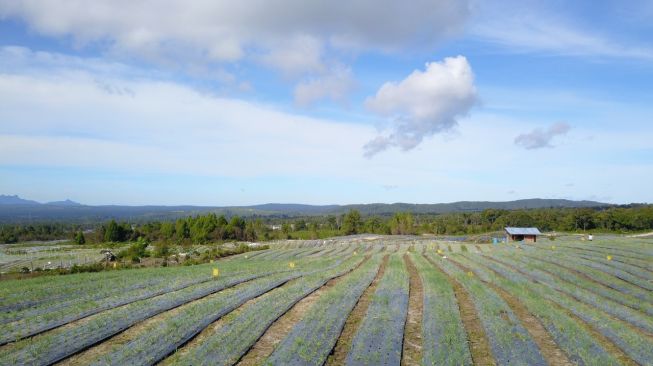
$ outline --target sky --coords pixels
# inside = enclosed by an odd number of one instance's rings
[[[386,202],[434,203],[467,200],[502,201],[536,197],[597,200],[612,203],[653,202],[653,1],[582,1],[372,0],[327,1],[281,0],[95,0],[0,0],[0,192],[45,202],[68,198],[85,204],[244,205],[272,202],[331,204]]]

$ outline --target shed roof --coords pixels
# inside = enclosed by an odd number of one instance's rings
[[[528,228],[512,227],[506,227],[505,229],[508,234],[513,235],[541,235],[541,233],[538,228],[532,227]]]

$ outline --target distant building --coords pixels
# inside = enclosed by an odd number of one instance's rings
[[[532,228],[507,227],[505,228],[506,234],[506,242],[514,241],[537,242],[537,236],[542,235],[538,228],[530,227]]]

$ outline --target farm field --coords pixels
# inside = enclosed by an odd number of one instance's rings
[[[275,242],[270,249],[237,255],[201,265],[72,274],[0,282],[0,365],[454,365],[653,365],[653,239],[598,236],[590,243],[573,236],[550,241],[543,237],[536,243],[479,244],[438,240],[426,237],[354,236],[324,240]]]

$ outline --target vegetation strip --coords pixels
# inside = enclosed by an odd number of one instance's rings
[[[334,347],[325,364],[329,366],[338,365],[343,365],[351,347],[354,336],[358,330],[363,319],[370,305],[371,299],[377,288],[380,280],[384,275],[389,259],[389,254],[385,254],[380,267],[374,279],[368,288],[364,292],[349,315]]]
[[[562,347],[573,362],[588,365],[616,364],[620,360],[622,364],[633,365],[637,364],[612,342],[596,330],[588,323],[557,303],[545,298],[543,302],[542,296],[535,288],[543,285],[512,270],[490,261],[481,261],[478,256],[467,256],[463,259],[470,260],[470,265],[475,265],[476,270],[479,275],[487,274],[485,279],[518,296],[528,308],[530,312],[537,316],[548,331],[555,339],[557,344]]]
[[[472,359],[468,342],[453,288],[445,276],[422,256],[411,253],[411,258],[418,272],[423,284],[423,313],[421,326],[422,338],[422,357],[421,364],[428,365],[446,365],[450,366],[471,365]]]
[[[408,274],[402,259],[406,246],[390,257],[384,276],[382,277],[372,298],[366,314],[352,342],[352,346],[345,361],[349,365],[397,365],[401,361],[404,330],[408,310],[409,282]]]
[[[429,256],[425,255],[424,257],[436,269],[444,276],[452,287],[457,301],[461,317],[467,336],[472,359],[475,365],[497,365],[493,355],[485,332],[469,294],[457,280],[442,270]]]
[[[586,304],[571,296],[550,287],[544,283],[536,279],[526,272],[509,264],[490,258],[494,262],[501,266],[508,268],[529,280],[539,285],[534,288],[540,295],[576,317],[581,319],[609,340],[622,351],[615,354],[622,354],[619,359],[623,361],[630,359],[632,363],[647,364],[649,360],[653,359],[653,342],[645,336],[628,326],[623,322],[612,317],[606,313],[596,308]]]
[[[563,261],[559,260],[555,262],[525,254],[529,259],[541,263],[546,266],[556,267],[554,268],[541,269],[541,270],[552,275],[557,275],[557,277],[565,281],[574,285],[579,286],[608,298],[632,309],[638,311],[645,313],[650,316],[653,316],[653,304],[642,301],[643,299],[634,296],[620,288],[610,283],[602,282],[592,277],[587,274],[565,265]]]
[[[295,324],[290,332],[275,349],[265,363],[270,364],[295,365],[323,365],[337,341],[347,319],[345,315],[349,314],[364,291],[373,281],[379,269],[382,258],[381,254],[376,254],[363,266],[323,292],[320,297],[311,307],[299,322]]]
[[[577,300],[599,309],[607,314],[618,319],[635,328],[640,332],[652,338],[653,338],[653,318],[647,316],[641,312],[626,306],[620,304],[602,294],[585,289],[576,283],[569,282],[562,279],[560,273],[549,270],[544,266],[538,265],[528,260],[528,257],[520,256],[518,257],[513,257],[513,265],[529,270],[530,274],[557,291],[567,294]]]
[[[482,281],[489,286],[498,294],[499,294],[517,316],[538,346],[542,354],[549,365],[559,365],[572,366],[573,364],[562,350],[558,346],[552,337],[537,318],[531,314],[528,310],[517,298],[501,288],[488,281]],[[456,261],[452,258],[451,261],[464,271],[470,273],[471,269]]]
[[[203,285],[197,288],[189,288],[138,302],[115,309],[109,310],[86,319],[81,320],[79,324],[76,322],[29,339],[24,340],[12,345],[11,349],[0,356],[0,365],[4,359],[11,360],[15,363],[29,363],[48,364],[56,362],[87,349],[108,339],[141,321],[231,287],[250,281],[271,275],[271,273],[264,273],[235,276],[234,278],[226,277]]]
[[[200,302],[196,302],[186,308],[176,316],[164,322],[158,322],[152,328],[147,330],[139,337],[115,349],[109,354],[97,360],[93,365],[149,365],[160,361],[188,342],[214,321],[236,309],[246,302],[266,292],[273,290],[294,279],[309,275],[327,276],[335,270],[340,271],[344,267],[351,267],[353,260],[338,262],[325,268],[314,268],[308,267],[304,270],[286,274],[280,274],[260,279],[237,288],[233,288],[219,293]]]
[[[316,303],[320,302],[321,297],[332,289],[337,287],[341,282],[346,282],[362,269],[372,266],[378,266],[378,264],[370,263],[370,256],[367,256],[364,261],[360,262],[354,269],[331,279],[320,287],[294,304],[270,323],[266,329],[264,329],[262,335],[253,341],[250,349],[244,349],[239,361],[237,357],[238,365],[257,365],[263,363],[273,353],[280,343],[286,340],[289,335],[304,318],[306,314],[313,310]],[[215,364],[216,357],[208,357],[212,361],[208,364]],[[227,338],[231,335],[224,334]],[[225,363],[225,365],[234,363]],[[284,364],[293,364],[285,362]]]
[[[407,254],[403,254],[404,262],[409,274],[409,294],[408,313],[404,333],[403,348],[401,361],[401,365],[421,365],[422,357],[422,350],[423,346],[422,341],[423,310],[424,302],[424,294],[422,281],[416,268],[413,262]]]

